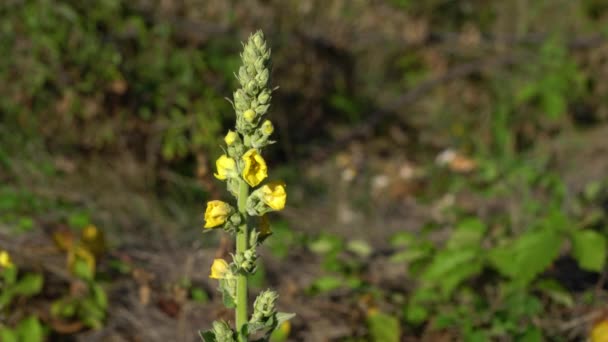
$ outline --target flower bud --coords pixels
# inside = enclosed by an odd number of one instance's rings
[[[268,90],[264,89],[260,94],[257,99],[258,103],[263,105],[268,103],[270,101],[271,97],[270,93]]]
[[[251,99],[250,106],[251,108],[255,108],[258,107],[259,104],[258,103],[257,99],[253,99],[252,101]]]
[[[247,109],[243,114],[244,119],[249,122],[253,122],[256,116],[256,111],[255,111],[251,109]]]
[[[225,143],[229,146],[233,144],[237,139],[238,138],[238,134],[235,132],[231,130],[229,130],[224,139]]]
[[[246,68],[243,66],[242,65],[239,69],[239,72],[238,79],[241,86],[245,86],[251,79],[251,77],[247,72]]]
[[[258,73],[263,71],[267,69],[265,65],[265,62],[264,58],[258,58],[253,65],[255,69]]]
[[[255,108],[256,113],[260,114],[261,115],[265,114],[270,106],[271,105],[268,104],[264,105],[260,105],[256,107]]]
[[[211,267],[211,272],[209,277],[213,279],[220,279],[229,278],[231,275],[230,267],[226,261],[222,259],[214,259],[213,263]]]
[[[256,94],[258,91],[258,84],[256,81],[252,80],[251,79],[245,87],[246,92],[249,94]]]
[[[233,331],[227,323],[223,321],[214,321],[212,330],[215,337],[215,341],[220,342],[234,342],[235,340]]]
[[[245,252],[234,255],[234,262],[239,270],[245,273],[251,273],[255,272],[257,259],[258,258],[257,253],[254,246],[251,248],[246,250]]]
[[[260,50],[264,51],[266,48],[266,43],[264,39],[264,35],[263,35],[262,31],[258,31],[253,35],[252,39],[256,47]]]
[[[0,267],[5,268],[12,268],[14,265],[11,259],[10,255],[7,251],[1,250],[0,251]]]
[[[276,302],[278,298],[278,294],[271,290],[266,290],[258,295],[254,303],[254,311],[249,323],[256,323],[258,322],[263,323],[268,320],[271,316],[275,314],[275,310]]]
[[[235,108],[238,110],[245,110],[249,108],[251,99],[250,98],[243,90],[244,89],[237,89],[239,90],[235,91],[233,95]],[[252,82],[254,81],[249,81]]]
[[[261,127],[261,131],[265,136],[269,136],[273,133],[274,129],[272,122],[269,120],[265,120],[262,125]]]
[[[257,74],[255,78],[257,82],[258,87],[262,88],[266,87],[267,84],[269,79],[269,73],[268,69],[265,69]]]

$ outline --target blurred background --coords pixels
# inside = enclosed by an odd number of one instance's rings
[[[0,250],[8,251],[15,266],[1,270],[0,340],[13,341],[197,341],[197,330],[208,328],[215,319],[233,320],[208,276],[212,258],[225,256],[233,249],[230,239],[219,234],[202,234],[204,204],[209,199],[229,198],[223,184],[212,177],[224,133],[234,125],[234,113],[228,100],[235,89],[242,40],[262,28],[272,48],[274,93],[269,117],[275,124],[276,144],[265,150],[271,178],[285,180],[289,188],[288,209],[271,217],[274,234],[265,245],[252,292],[271,286],[280,292],[279,309],[299,315],[273,335],[273,341],[571,341],[599,335],[603,320],[607,318],[606,245],[608,226],[608,3],[601,0],[423,0],[246,0],[108,0],[93,2],[70,0],[2,0],[0,12]]]

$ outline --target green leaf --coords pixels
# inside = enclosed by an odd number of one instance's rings
[[[343,279],[338,277],[329,275],[330,276],[324,276],[320,277],[313,282],[311,286],[311,291],[324,292],[328,292],[340,288],[343,284]]]
[[[426,321],[429,315],[429,311],[425,305],[413,302],[407,305],[404,313],[406,321],[411,324],[415,325],[419,325]]]
[[[237,285],[234,284],[235,280],[232,280],[220,279],[218,289],[222,294],[223,304],[228,308],[235,308],[236,304],[235,299],[233,295],[230,291],[231,287],[232,288]],[[232,284],[229,282],[233,282]]]
[[[424,246],[413,246],[410,248],[405,249],[407,250],[401,251],[396,253],[390,257],[390,261],[396,263],[411,263],[425,258],[429,256],[432,250],[432,249],[428,248],[424,248]]]
[[[8,268],[4,268],[1,272],[2,277],[4,282],[3,286],[7,287],[15,283],[17,279],[18,272],[17,267],[10,267]]]
[[[202,339],[205,342],[216,342],[216,339],[213,331],[208,330],[210,331],[199,331],[199,335]]]
[[[510,278],[520,284],[526,285],[547,268],[555,259],[559,254],[562,243],[562,237],[556,232],[549,228],[525,233],[509,245],[498,247],[489,252],[488,256],[491,263],[501,274]]]
[[[559,118],[565,111],[567,106],[567,103],[562,94],[558,92],[552,91],[546,91],[541,98],[541,102],[544,110],[550,118],[555,119]]]
[[[82,229],[89,225],[91,221],[89,215],[85,212],[78,212],[71,214],[68,218],[68,225],[73,228]]]
[[[343,241],[339,237],[332,235],[324,234],[317,239],[308,244],[308,248],[313,252],[319,254],[326,254],[332,252],[340,251],[343,247]]]
[[[16,331],[6,327],[0,327],[0,341],[5,342],[19,342],[19,337]]]
[[[277,325],[280,325],[285,322],[295,317],[297,315],[294,313],[290,313],[278,312],[277,314],[276,312],[276,317]]]
[[[43,342],[45,338],[44,330],[42,325],[39,321],[35,316],[29,316],[20,322],[16,329],[20,339],[20,341],[29,342]]]
[[[18,281],[13,288],[15,293],[16,294],[24,296],[32,296],[37,294],[41,291],[43,284],[43,279],[42,275],[30,273],[31,274],[27,274]]]
[[[487,228],[483,222],[477,218],[469,218],[461,221],[458,225],[455,230],[452,234],[447,244],[447,248],[452,249],[463,247],[474,247],[479,246],[482,239]]]
[[[606,238],[598,232],[591,230],[579,230],[572,233],[572,252],[573,256],[577,261],[580,267],[585,270],[598,272],[602,271],[605,265],[606,257]]]
[[[192,287],[190,290],[190,295],[193,300],[193,301],[204,304],[205,303],[209,302],[209,297],[205,290],[202,289],[197,287]]]
[[[103,288],[98,284],[97,283],[93,283],[92,285],[91,283],[91,289],[95,302],[100,309],[105,311],[107,309],[108,303],[107,297],[105,292]]]
[[[466,334],[464,340],[468,342],[484,342],[489,340],[487,332],[481,330],[477,330],[475,331],[470,331],[472,332],[468,332],[467,336]]]
[[[372,248],[369,243],[363,240],[353,240],[348,242],[347,246],[347,250],[348,250],[353,253],[362,258],[366,258],[370,256],[373,252]]]
[[[409,232],[398,232],[391,237],[390,242],[393,247],[405,247],[413,245],[416,241],[417,240],[414,234]]]
[[[75,275],[79,278],[84,280],[91,281],[94,279],[94,275],[93,271],[89,265],[86,261],[80,258],[76,258],[74,262],[73,269],[74,275]]]
[[[468,278],[480,272],[483,266],[480,257],[481,250],[475,248],[466,249],[444,250],[436,254],[431,263],[424,271],[421,276],[421,279],[431,286],[439,286],[444,296],[449,296],[458,285]]]
[[[73,300],[67,299],[61,299],[56,301],[52,303],[51,308],[51,315],[57,317],[61,317],[68,318],[74,316],[76,312],[77,308],[77,304]]]
[[[523,342],[540,342],[544,341],[543,335],[541,330],[539,328],[535,327],[529,327],[525,333],[518,341]]]
[[[399,321],[396,317],[380,312],[376,312],[368,314],[367,321],[368,325],[370,334],[373,341],[378,342],[396,342],[400,341],[401,331]]]
[[[565,306],[565,307],[570,308],[574,306],[574,300],[571,294],[561,284],[556,281],[552,279],[548,279],[544,280],[541,280],[536,283],[536,288],[543,293],[549,297],[555,302]]]

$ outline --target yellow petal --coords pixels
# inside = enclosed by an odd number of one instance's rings
[[[205,213],[205,223],[204,228],[213,228],[224,224],[227,220],[231,212],[231,208],[230,205],[222,201],[216,200],[207,202],[207,207]]]
[[[229,130],[224,139],[224,140],[228,146],[232,145],[236,140],[237,136],[238,137],[236,132]]]
[[[591,342],[608,342],[608,320],[603,320],[595,325],[592,330],[591,333]]]
[[[229,271],[229,266],[227,262],[225,260],[221,259],[214,259],[213,263],[211,267],[211,272],[209,277],[213,279],[224,279]]]
[[[214,175],[217,179],[221,180],[225,180],[231,175],[236,173],[236,163],[233,158],[231,158],[224,154],[217,159],[216,163],[216,167],[218,172]]]
[[[243,117],[249,122],[252,122],[254,119],[256,115],[256,112],[250,108],[243,113]]]
[[[285,184],[282,182],[271,182],[266,184],[261,188],[262,192],[262,200],[271,208],[275,210],[281,210],[285,207],[286,199],[287,195],[285,189]]]
[[[255,187],[267,177],[267,167],[265,162],[261,155],[259,155],[256,149],[250,149],[242,157],[245,164],[242,175],[244,180],[251,186]]]
[[[7,251],[1,250],[0,253],[0,267],[6,268],[10,268],[14,266],[14,265],[11,259],[10,255]]]

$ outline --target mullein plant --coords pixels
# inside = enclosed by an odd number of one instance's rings
[[[235,310],[235,325],[234,329],[226,321],[214,321],[211,330],[200,332],[204,341],[230,342],[235,341],[243,342],[255,338],[256,341],[267,341],[274,329],[295,315],[277,312],[275,307],[278,296],[276,292],[269,290],[261,292],[254,301],[252,315],[248,315],[248,277],[256,272],[258,255],[256,250],[271,234],[267,213],[281,210],[285,207],[286,199],[285,183],[278,181],[264,182],[268,172],[267,165],[261,153],[264,148],[273,142],[270,137],[274,130],[273,123],[264,118],[270,106],[272,90],[269,85],[270,77],[270,50],[261,31],[250,36],[241,55],[242,64],[236,76],[241,87],[234,92],[232,104],[236,113],[235,131],[229,130],[224,139],[226,146],[224,153],[216,161],[217,172],[214,177],[226,182],[228,190],[235,198],[236,205],[217,200],[208,201],[205,213],[205,231],[217,229],[222,229],[236,237],[236,251],[232,256],[232,262],[216,258],[211,266],[210,277],[219,281],[218,290],[222,293],[224,305]]]

